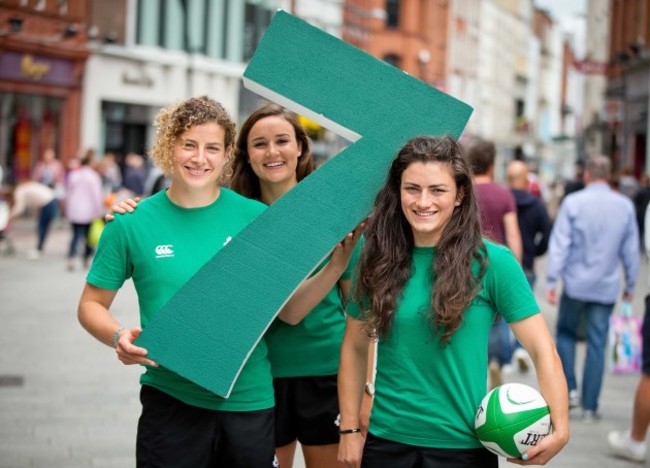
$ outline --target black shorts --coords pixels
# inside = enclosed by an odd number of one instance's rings
[[[643,359],[641,362],[641,371],[646,375],[650,375],[650,293],[645,298],[645,312],[643,315],[643,324],[641,327],[641,331],[643,351]]]
[[[499,468],[498,457],[484,448],[470,449],[443,449],[411,446],[374,436],[369,433],[364,446],[361,465],[362,468],[393,468],[397,467],[404,468],[416,467],[421,468]]]
[[[188,405],[150,386],[143,385],[139,394],[143,409],[139,420],[136,447],[137,467],[185,467],[189,468],[210,467],[272,468],[275,461],[274,433],[273,429],[274,417],[273,409],[243,412],[216,411]]]
[[[338,427],[339,413],[337,387],[337,375],[332,376],[274,378],[274,386],[276,402],[275,411],[275,438],[277,447],[281,447],[298,440],[301,444],[317,446],[335,444],[339,441]]]

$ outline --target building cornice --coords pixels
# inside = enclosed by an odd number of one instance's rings
[[[217,73],[231,77],[241,77],[247,65],[242,62],[234,62],[215,59],[198,54],[194,55],[179,51],[171,51],[167,49],[149,46],[137,46],[128,48],[117,45],[93,45],[91,47],[94,54],[118,59],[139,62],[168,67],[178,67],[191,68],[195,71],[202,71],[210,73]]]

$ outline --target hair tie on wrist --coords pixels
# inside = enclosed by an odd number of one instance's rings
[[[116,348],[119,337],[121,332],[126,330],[124,327],[120,326],[115,332],[112,339],[112,344],[113,348]]]
[[[353,429],[349,429],[339,430],[339,434],[342,435],[357,433],[361,432],[361,429],[359,428],[355,428]]]

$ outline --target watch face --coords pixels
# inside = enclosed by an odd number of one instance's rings
[[[375,387],[373,383],[371,382],[367,382],[365,386],[365,391],[368,395],[373,396],[374,396],[375,391]]]

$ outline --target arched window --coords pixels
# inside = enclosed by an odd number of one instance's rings
[[[400,68],[401,62],[401,58],[399,55],[390,53],[392,54],[386,54],[383,58],[384,61],[389,64],[397,68]]]

